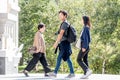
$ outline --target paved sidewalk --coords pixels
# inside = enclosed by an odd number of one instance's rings
[[[76,74],[76,76],[75,77],[70,79],[66,78],[65,77],[69,74],[59,74],[58,73],[57,78],[44,77],[44,75],[42,74],[30,74],[29,73],[30,77],[25,77],[24,74],[23,74],[19,73],[21,74],[17,74],[5,75],[0,75],[0,80],[120,80],[120,75],[116,75],[102,74],[93,74],[87,79],[81,79],[79,78],[83,75],[81,74]]]

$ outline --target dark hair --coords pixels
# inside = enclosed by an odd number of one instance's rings
[[[46,25],[42,23],[41,23],[39,24],[38,25],[38,31],[41,27],[42,28]]]
[[[83,16],[82,19],[83,17],[83,21],[84,25],[89,25],[87,26],[91,27],[90,20],[88,16]]]
[[[65,17],[66,15],[66,19],[68,15],[67,11],[63,10],[61,10],[60,9],[59,14],[62,13]]]

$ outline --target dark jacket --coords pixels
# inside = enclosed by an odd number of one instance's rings
[[[59,50],[60,50],[59,54],[61,54],[63,60],[66,61],[72,53],[71,47],[69,42],[66,40],[61,42],[60,42],[59,46]]]
[[[85,26],[84,25],[83,30],[80,38],[81,40],[81,48],[83,48],[87,49],[89,46],[89,44],[91,40],[90,39],[90,31],[89,27]]]

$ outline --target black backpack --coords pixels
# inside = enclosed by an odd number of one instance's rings
[[[69,25],[67,32],[67,38],[68,42],[72,43],[76,41],[77,38],[76,31],[72,25],[70,24],[71,25],[67,24]]]

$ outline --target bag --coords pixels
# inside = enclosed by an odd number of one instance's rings
[[[69,25],[67,32],[67,41],[71,43],[75,42],[77,37],[76,32],[76,31],[72,25]]]
[[[34,54],[35,53],[37,48],[33,46],[28,49],[28,50],[30,54]]]
[[[79,49],[81,49],[81,40],[79,38],[75,46]]]

